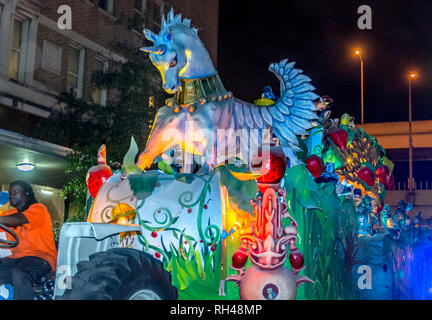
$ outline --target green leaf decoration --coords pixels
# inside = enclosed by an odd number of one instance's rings
[[[340,128],[344,129],[347,133],[347,138],[348,136],[347,142],[347,146],[352,143],[354,136],[355,132],[356,131],[351,129],[346,125],[340,125]]]
[[[317,185],[303,164],[298,165],[294,166],[287,169],[284,177],[285,181],[285,185],[288,191],[294,189],[299,190],[299,185],[302,188],[312,191],[317,191],[318,189]]]
[[[189,184],[194,180],[194,174],[186,173],[175,173],[174,175],[175,179],[181,182]]]
[[[140,173],[136,173],[129,175],[129,182],[131,189],[136,197],[141,200],[147,198],[153,191],[156,186],[160,172],[156,170],[153,170]]]
[[[299,144],[299,148],[302,150],[296,153],[297,157],[303,161],[307,158],[308,154],[307,139],[303,140],[304,139],[298,139]]]
[[[194,281],[190,284],[186,290],[181,290],[179,293],[179,299],[182,300],[232,300],[237,298],[235,297],[231,297],[227,296],[223,297],[219,296],[219,289],[218,287],[219,283],[215,281],[209,282],[211,281],[207,280],[198,280]]]
[[[335,165],[335,169],[336,169],[340,168],[343,164],[344,162],[342,158],[340,156],[335,150],[335,148],[334,144],[330,139],[330,142],[328,150],[323,154],[322,159],[323,159],[325,163],[331,162]]]
[[[172,230],[174,238],[178,240],[179,238],[179,237],[176,231],[174,230]]]
[[[241,168],[235,167],[236,169],[226,166],[217,167],[220,173],[220,181],[221,185],[227,187],[231,203],[232,203],[240,209],[250,213],[254,212],[251,204],[251,200],[254,199],[258,191],[258,188],[255,180],[250,180],[242,181],[235,178],[230,171],[230,169],[237,170],[233,172],[245,172],[247,170],[241,171]]]
[[[133,137],[132,135],[129,149],[125,155],[123,159],[123,167],[124,169],[128,174],[140,172],[141,170],[136,166],[135,162],[135,158],[138,152],[138,147]]]
[[[303,164],[299,164],[290,168],[286,170],[285,177],[284,175],[285,186],[284,186],[287,191],[295,190],[295,200],[302,206],[309,209],[320,209],[318,204],[319,200],[318,193],[318,187],[317,185]]]
[[[174,247],[170,244],[171,251],[172,255],[171,255],[172,278],[172,282],[173,286],[177,287],[178,289],[183,290],[187,287],[188,283],[187,282],[188,277],[187,274],[184,269],[182,269],[179,265],[179,258],[175,253],[176,251]]]
[[[174,174],[174,172],[171,166],[168,161],[164,160],[158,162],[158,168],[162,171],[167,174]]]
[[[183,239],[188,239],[188,236],[182,233],[182,234],[179,240],[179,249],[175,249],[171,242],[170,244],[171,254],[171,259],[170,264],[172,268],[172,277],[173,285],[177,287],[180,290],[186,290],[192,282],[205,278],[204,271],[201,264],[201,259],[197,250],[196,254],[193,249],[186,250],[183,244]]]
[[[161,243],[163,251],[164,252],[171,258],[171,252],[168,251],[164,244],[163,236],[161,233]],[[164,263],[166,262],[164,259]],[[170,260],[171,262],[171,259]]]
[[[323,289],[320,281],[319,280],[315,280],[315,283],[313,285],[314,294],[317,299],[322,299],[323,297]]]
[[[224,164],[219,166],[219,167],[223,167],[227,168],[230,172],[237,180],[246,181],[251,180],[255,180],[263,175],[260,172],[256,171],[257,172],[252,172],[247,170],[243,167],[241,167],[231,164]]]
[[[202,279],[204,277],[205,279],[205,273],[202,264],[201,256],[198,250],[195,250],[195,255],[197,264],[198,271]],[[195,249],[195,247],[193,248]]]
[[[177,216],[173,218],[171,223],[170,224],[170,225],[174,225],[180,217],[181,216]]]
[[[318,205],[318,198],[315,192],[312,192],[308,190],[304,189],[299,192],[296,193],[297,197],[297,201],[304,207],[310,209],[320,209]]]

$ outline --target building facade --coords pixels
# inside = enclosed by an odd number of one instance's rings
[[[412,121],[412,169],[414,182],[412,191],[410,191],[408,186],[409,170],[409,122],[369,123],[360,125],[368,134],[376,137],[379,144],[385,148],[388,156],[394,163],[395,190],[388,191],[386,195],[386,202],[395,208],[399,200],[404,200],[413,203],[414,206],[412,212],[413,215],[421,212],[423,218],[428,218],[432,217],[432,120],[425,121]]]
[[[176,13],[181,13],[192,20],[192,25],[200,31],[200,35],[216,66],[217,56],[218,0],[65,0],[0,0],[0,149],[4,151],[0,153],[0,184],[5,189],[12,180],[19,179],[27,180],[42,190],[45,186],[47,195],[51,192],[51,198],[58,197],[64,182],[65,156],[70,150],[66,148],[35,139],[34,129],[41,120],[48,117],[52,111],[61,108],[58,97],[63,92],[73,92],[77,97],[103,105],[112,97],[112,92],[96,88],[91,82],[91,74],[96,71],[107,71],[125,62],[125,58],[115,50],[114,41],[124,41],[130,46],[138,48],[144,45],[146,41],[141,30],[145,27],[155,32],[159,31],[162,15],[167,13],[172,7]],[[28,162],[35,165],[34,170],[26,172],[18,171],[16,165]],[[57,210],[62,210],[63,205],[59,205]]]

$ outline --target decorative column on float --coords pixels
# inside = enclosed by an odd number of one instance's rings
[[[259,192],[252,202],[255,220],[252,234],[242,234],[241,239],[241,245],[233,255],[231,268],[238,272],[238,274],[229,276],[226,280],[235,282],[239,287],[240,298],[244,300],[295,300],[297,292],[297,287],[304,282],[314,282],[306,276],[298,276],[299,272],[305,268],[303,255],[296,246],[297,232],[297,223],[288,211],[285,198],[286,194],[280,184],[287,166],[287,161],[283,150],[276,142],[270,146],[270,156],[264,159],[262,167],[266,169],[266,174],[257,179]],[[291,224],[283,229],[282,218],[287,218],[291,220]],[[245,266],[248,259],[254,264],[245,271]],[[284,266],[288,256],[292,271]]]

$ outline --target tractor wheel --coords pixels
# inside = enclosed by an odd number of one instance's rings
[[[116,248],[103,252],[99,252],[94,254],[89,257],[89,261],[82,261],[77,264],[77,273],[73,276],[71,284],[72,288],[66,290],[63,296],[56,298],[62,300],[172,300],[177,299],[177,289],[171,285],[171,274],[163,269],[162,263],[146,253],[134,249],[124,248]]]

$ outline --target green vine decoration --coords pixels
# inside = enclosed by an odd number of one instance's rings
[[[196,199],[198,200],[191,204],[187,204],[193,200],[193,193],[190,191],[185,191],[179,196],[178,203],[183,206],[187,208],[189,208],[193,207],[199,202],[200,198]]]
[[[199,196],[195,202],[187,204],[193,200],[193,193],[189,191],[184,192],[180,195],[178,200],[179,204],[187,208],[193,207],[199,203],[198,212],[197,224],[200,237],[205,245],[209,246],[213,245],[219,241],[221,232],[217,225],[211,224],[208,225],[203,232],[202,227],[202,217],[206,194],[210,188],[210,184],[214,176],[219,170],[220,167],[216,167],[212,172],[207,180],[203,179],[205,182],[204,186]],[[215,233],[215,236],[212,236],[212,229]]]
[[[169,209],[165,208],[157,208],[153,213],[153,217],[154,221],[163,226],[153,227],[149,226],[149,221],[143,220],[140,217],[138,213],[137,217],[140,225],[145,229],[149,231],[162,231],[166,229],[172,225],[177,221],[179,217],[173,217]],[[158,215],[162,213],[163,215],[163,220],[158,220]]]
[[[146,238],[140,234],[138,236],[138,242],[144,247],[143,251],[147,253],[149,249],[153,249],[154,251],[158,252],[162,255],[163,259],[163,263],[165,268],[166,268],[170,259],[166,252],[163,250],[155,246],[149,244]]]
[[[178,198],[178,203],[185,208],[190,208],[198,206],[197,221],[197,227],[200,238],[205,248],[217,245],[221,237],[221,231],[218,226],[209,222],[207,226],[203,227],[203,211],[207,193],[211,190],[210,184],[217,173],[221,173],[222,180],[221,178],[221,185],[227,186],[230,198],[240,206],[247,208],[245,204],[250,202],[250,198],[256,194],[256,185],[254,181],[241,181],[234,177],[233,172],[238,173],[242,169],[226,166],[219,166],[212,171],[208,179],[199,176],[187,174],[179,174],[167,177],[162,177],[157,175],[156,179],[152,181],[152,185],[157,186],[156,182],[175,179],[182,182],[190,184],[196,178],[201,179],[204,183],[197,199],[195,201],[193,192],[189,191],[185,191],[180,194]],[[139,224],[146,230],[151,232],[156,231],[172,231],[178,240],[176,233],[180,234],[179,252],[184,259],[198,259],[194,250],[188,250],[188,257],[185,258],[184,253],[183,238],[188,240],[189,243],[194,249],[197,243],[196,240],[179,229],[171,227],[177,221],[179,217],[174,217],[168,208],[163,207],[156,209],[153,213],[153,219],[160,226],[150,226],[150,221],[142,220],[138,213],[137,217]],[[141,235],[137,239],[143,246],[145,251],[152,249],[163,255],[165,268],[170,268],[166,263],[174,252],[168,252],[164,246],[164,250],[150,245],[145,237]],[[137,211],[144,206],[146,198],[154,191],[150,188],[146,197],[141,198],[141,203],[137,206]],[[137,179],[134,186],[138,186],[136,190],[140,192],[142,183]],[[171,250],[173,250],[172,244],[170,244]],[[251,184],[255,187],[251,189]]]

